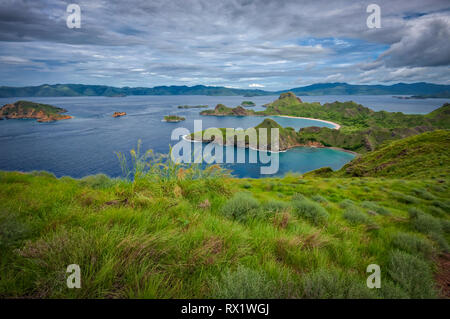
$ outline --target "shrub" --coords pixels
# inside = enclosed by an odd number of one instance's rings
[[[419,203],[419,199],[418,199],[415,197],[398,192],[391,192],[391,194],[397,201],[408,204],[415,204]]]
[[[323,207],[318,204],[307,199],[301,200],[296,200],[292,202],[294,212],[299,216],[308,220],[314,224],[317,225],[324,223],[328,218],[329,214]]]
[[[334,270],[319,270],[306,274],[303,278],[302,282],[303,284],[303,298],[318,299],[325,299],[360,298],[374,298],[374,292],[368,289],[364,280],[355,280]]]
[[[426,190],[422,188],[420,189],[413,189],[413,192],[419,197],[426,200],[431,200],[435,199],[435,196],[430,193]]]
[[[431,239],[435,241],[441,249],[441,250],[445,252],[449,252],[449,246],[447,241],[443,235],[439,233],[430,233],[429,235]]]
[[[374,202],[368,201],[364,201],[361,205],[362,207],[375,212],[381,215],[390,215],[391,213],[388,209],[382,206],[381,206]]]
[[[225,299],[259,299],[282,298],[290,297],[290,293],[286,284],[269,279],[263,272],[254,270],[241,266],[234,271],[229,270],[222,275],[219,280],[213,280],[211,284],[214,298]]]
[[[442,233],[442,227],[440,221],[436,218],[432,216],[421,212],[416,210],[409,210],[411,211],[416,215],[411,215],[411,212],[410,215],[415,217],[412,217],[412,224],[414,228],[420,232],[427,234],[433,233],[440,234]]]
[[[339,203],[340,207],[345,208],[351,207],[355,206],[355,202],[349,199],[345,199]]]
[[[441,200],[433,200],[432,203],[432,205],[440,208],[446,212],[449,213],[450,211],[450,205],[447,203]]]
[[[402,250],[415,255],[415,254],[419,253],[426,257],[430,257],[433,252],[433,247],[429,240],[422,238],[412,234],[406,233],[398,233],[394,235],[392,242],[395,247]]]
[[[327,203],[328,201],[327,199],[322,196],[318,194],[317,194],[313,196],[312,195],[311,199],[317,202],[322,203]]]
[[[442,209],[434,206],[429,206],[428,208],[430,212],[433,216],[440,217],[445,217],[446,214],[445,213]]]
[[[450,221],[448,220],[442,220],[441,223],[443,231],[448,234],[449,232],[450,234]]]
[[[308,198],[303,195],[304,194],[299,193],[295,193],[292,197],[292,201],[299,201],[307,199]]]
[[[389,280],[383,279],[385,280],[382,280],[381,287],[377,290],[383,299],[408,299],[409,297],[407,293],[398,285],[397,285]]]
[[[436,293],[434,289],[434,284],[433,275],[430,266],[422,259],[401,251],[395,251],[390,254],[388,268],[388,272],[392,279],[400,285],[411,298],[436,298]]]
[[[259,202],[254,198],[253,198],[251,194],[247,193],[240,192],[235,194],[232,198],[228,200],[222,208],[221,213],[226,216],[237,220],[244,221],[251,217],[254,217],[257,213],[260,206]]]
[[[344,212],[343,217],[348,221],[353,224],[370,224],[371,222],[369,217],[365,214],[355,207],[348,207]]]

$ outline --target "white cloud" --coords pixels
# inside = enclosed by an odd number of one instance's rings
[[[261,88],[265,87],[264,85],[255,83],[251,83],[253,84],[249,84],[249,87],[254,88]]]

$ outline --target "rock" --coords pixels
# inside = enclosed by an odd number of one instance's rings
[[[203,209],[207,209],[211,207],[211,205],[208,199],[206,199],[206,200],[199,204],[199,208]]]
[[[126,112],[114,112],[113,117],[119,117],[127,115]]]
[[[72,116],[60,114],[68,111],[65,109],[45,104],[36,103],[28,101],[18,101],[12,104],[7,104],[0,108],[0,119],[36,119],[40,122],[49,122],[68,119],[72,118]]]

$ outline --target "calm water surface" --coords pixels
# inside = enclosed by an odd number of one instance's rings
[[[39,123],[34,120],[0,120],[0,170],[18,170],[22,171],[43,170],[52,172],[57,176],[81,177],[92,174],[104,173],[114,177],[122,175],[115,152],[127,152],[136,146],[138,139],[142,140],[143,149],[152,149],[158,153],[167,153],[170,145],[175,145],[179,141],[171,141],[172,130],[177,127],[184,127],[193,132],[194,119],[202,119],[204,128],[213,127],[223,127],[246,128],[255,126],[262,121],[263,117],[225,117],[199,116],[200,109],[178,109],[177,105],[192,105],[207,104],[212,108],[219,103],[235,107],[245,100],[253,100],[257,105],[254,110],[264,109],[261,105],[275,100],[278,96],[269,96],[246,98],[240,97],[182,96],[130,96],[121,98],[93,97],[55,97],[49,98],[33,97],[26,100],[49,104],[65,108],[74,119],[49,123]],[[338,169],[353,158],[352,154],[336,150],[301,147],[280,154],[280,168],[277,175],[293,172],[301,173],[327,166]],[[441,106],[446,101],[438,99],[414,100],[402,100],[386,96],[316,96],[314,97],[300,97],[305,101],[331,102],[352,100],[377,110],[398,111],[406,113],[427,113]],[[227,168],[232,169],[234,175],[241,177],[260,177],[260,163],[246,164],[227,164]],[[292,127],[297,130],[302,127],[311,126],[332,126],[322,122],[307,120],[275,117],[279,125]],[[163,117],[169,113],[186,117],[186,121],[178,123],[167,123],[162,121]],[[126,111],[128,116],[118,118],[111,117],[114,111]],[[19,98],[0,98],[0,105],[17,101]]]

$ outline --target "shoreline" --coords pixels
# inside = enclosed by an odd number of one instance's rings
[[[324,148],[331,149],[348,153],[356,156],[362,155],[356,152],[337,147],[317,146],[310,145],[304,144],[298,144],[283,150],[278,151],[264,150],[256,149],[252,147],[246,146],[244,148],[252,149],[252,150],[264,152],[277,153],[284,153],[292,149],[299,147],[320,148]],[[189,135],[183,135],[182,138],[183,139],[188,142],[197,143],[209,143],[209,141],[197,140],[188,138]],[[239,147],[235,145],[230,145],[218,144],[227,147],[225,146],[230,146]]]
[[[285,115],[268,115],[271,116],[281,117],[290,118],[301,119],[312,120],[326,123],[331,124],[335,127],[332,128],[338,130],[341,128],[341,125],[337,124],[337,123],[325,120],[312,118],[302,117],[291,116]]]

